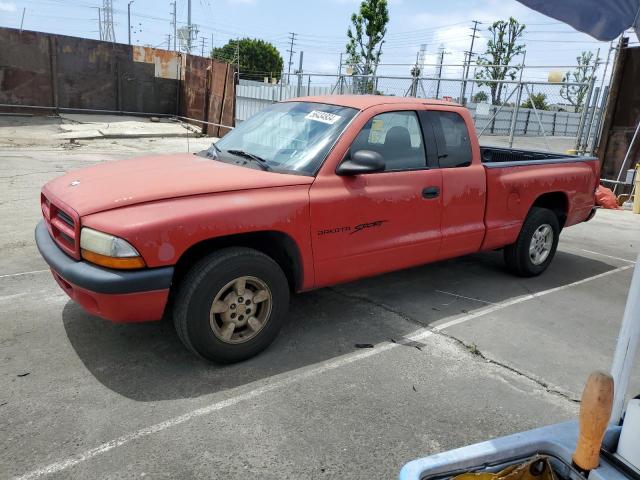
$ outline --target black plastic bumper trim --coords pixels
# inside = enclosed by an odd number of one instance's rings
[[[124,271],[102,268],[83,261],[77,261],[66,254],[59,248],[51,237],[43,220],[41,220],[35,228],[35,238],[38,249],[46,262],[54,271],[67,281],[82,288],[99,293],[112,294],[123,294],[166,289],[170,288],[174,267],[167,267],[130,271]]]

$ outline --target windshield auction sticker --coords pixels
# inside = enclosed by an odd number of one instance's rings
[[[309,113],[305,116],[305,119],[316,121],[332,125],[342,118],[340,117],[342,116],[326,112],[318,111],[314,110]]]

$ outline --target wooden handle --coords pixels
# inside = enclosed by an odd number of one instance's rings
[[[573,456],[573,461],[576,466],[585,471],[592,470],[598,466],[601,445],[611,414],[614,388],[612,376],[603,372],[592,372],[589,377],[582,394],[579,417],[579,434],[575,452]]]

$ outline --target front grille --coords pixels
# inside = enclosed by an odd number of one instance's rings
[[[74,258],[79,259],[79,221],[75,219],[73,214],[62,209],[56,202],[51,200],[43,194],[41,196],[41,207],[44,219],[51,236],[61,249],[66,253]]]
[[[74,222],[72,218],[69,215],[64,212],[58,209],[57,214],[58,218],[59,218],[72,228],[74,228]]]

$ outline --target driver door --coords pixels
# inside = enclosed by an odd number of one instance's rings
[[[334,174],[317,177],[310,190],[311,233],[314,258],[316,286],[322,286],[355,279],[430,262],[438,258],[441,239],[440,226],[442,178],[439,168],[430,169],[428,165],[437,162],[431,126],[427,125],[427,143],[417,113],[408,110],[381,113],[370,118],[352,143],[349,152],[362,149],[376,151],[383,156],[386,166],[384,172],[344,176]]]

